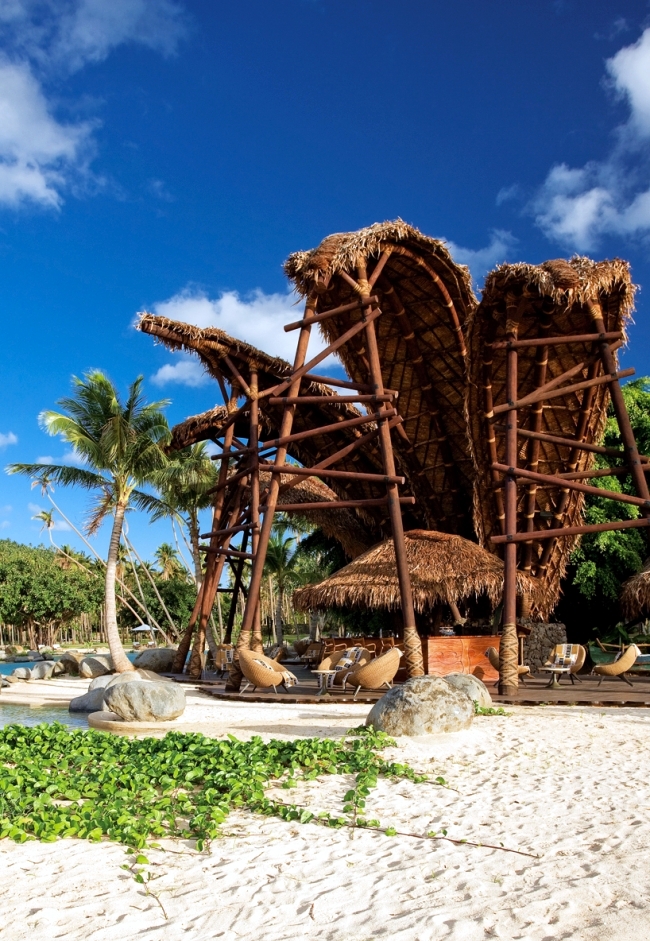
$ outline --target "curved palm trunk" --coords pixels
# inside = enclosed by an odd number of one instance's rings
[[[116,672],[120,673],[134,670],[133,664],[128,660],[119,635],[117,623],[116,598],[115,588],[118,553],[126,506],[118,503],[116,507],[107,560],[105,579],[105,628],[110,652]]]

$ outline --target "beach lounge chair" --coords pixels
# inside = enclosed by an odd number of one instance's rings
[[[332,677],[333,685],[342,685],[346,675],[358,667],[371,662],[373,658],[372,654],[367,648],[361,647],[352,647],[337,651],[327,656],[323,659],[314,672],[327,671],[335,671]]]
[[[286,670],[280,663],[252,650],[242,649],[239,653],[239,665],[247,684],[240,690],[240,696],[252,685],[253,691],[258,688],[265,689],[272,688],[276,693],[278,686],[283,685],[288,689],[297,682],[295,675]]]
[[[500,671],[500,658],[498,650],[494,647],[488,647],[485,654],[491,666],[498,672]],[[521,681],[523,685],[525,683],[524,677],[530,675],[530,667],[525,665],[517,665],[518,677]],[[498,685],[498,681],[493,685]]]
[[[599,676],[599,687],[604,677],[618,677],[631,686],[633,685],[626,675],[628,671],[632,668],[637,658],[640,654],[639,648],[634,644],[630,644],[628,647],[615,662],[606,664],[597,664],[593,669],[592,673]]]
[[[366,664],[359,665],[346,672],[343,679],[343,690],[349,685],[355,688],[354,699],[355,701],[361,688],[374,690],[383,688],[384,686],[388,689],[392,688],[392,682],[399,668],[402,651],[395,647]]]
[[[578,678],[577,673],[583,667],[586,657],[586,650],[582,645],[560,644],[554,647],[550,654],[549,659],[540,669],[545,672],[552,672],[552,678],[549,685],[554,687],[558,685],[559,677],[563,674],[568,675],[573,685]]]

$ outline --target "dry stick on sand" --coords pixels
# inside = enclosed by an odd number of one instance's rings
[[[385,833],[386,835],[403,836],[420,840],[439,840],[449,842],[455,845],[464,845],[497,850],[537,859],[541,858],[540,854],[535,854],[503,846],[472,841],[465,839],[454,839],[447,836],[434,833],[424,835],[397,830],[391,827],[369,826],[362,826],[352,823],[341,823],[340,827],[345,828]],[[328,827],[328,822],[314,817],[308,822]],[[297,810],[297,806],[278,801],[272,801],[277,805]]]

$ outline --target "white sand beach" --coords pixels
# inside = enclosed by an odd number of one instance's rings
[[[511,939],[530,941],[645,941],[650,935],[650,715],[645,709],[513,708],[509,717],[477,717],[468,732],[400,741],[387,755],[435,776],[442,774],[453,789],[381,780],[368,801],[368,815],[413,835],[446,828],[449,837],[503,846],[495,849],[360,831],[335,831],[240,813],[231,815],[223,828],[223,837],[202,854],[182,842],[168,843],[163,850],[149,850],[152,897],[123,870],[125,847],[68,840],[48,844],[0,842],[0,902],[2,914],[0,936],[8,941],[62,938],[99,941],[193,939],[360,941],[388,938],[401,941]],[[228,704],[189,691],[183,726],[210,729],[213,735],[263,736],[338,735],[365,719],[367,705],[322,705]],[[293,790],[291,798],[314,809],[340,810],[348,779],[327,776]],[[30,684],[29,697],[50,695],[58,683]],[[518,855],[504,850],[517,849],[534,856]]]

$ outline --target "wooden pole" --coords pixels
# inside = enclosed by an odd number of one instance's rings
[[[257,545],[257,551],[253,561],[248,594],[242,624],[242,632],[251,632],[255,618],[261,587],[265,562],[281,481],[280,475],[273,474],[267,491],[266,510]],[[305,361],[311,330],[310,325],[303,325],[300,330],[292,376],[288,382],[288,397],[296,397],[299,393],[303,366]],[[287,405],[284,410],[280,431],[280,438],[290,435],[292,426],[296,405]],[[226,686],[227,690],[238,690],[241,682],[241,675],[234,671],[229,676]],[[310,313],[315,313],[317,298],[310,295],[306,304],[305,319],[309,319]],[[280,466],[286,462],[286,447],[280,446],[277,451],[275,464]]]
[[[505,547],[505,557],[503,615],[503,624],[500,648],[500,661],[499,692],[503,695],[510,695],[518,691],[518,647],[516,626],[517,556],[517,545],[508,541]],[[517,467],[517,412],[515,406],[518,388],[517,373],[517,349],[510,348],[506,355],[506,394],[509,410],[507,414],[505,451],[507,464],[512,467]],[[506,534],[516,534],[517,522],[517,486],[515,474],[510,474],[505,478],[504,497],[505,525]],[[518,325],[516,303],[514,298],[509,297],[507,303],[507,315],[506,330],[509,339],[517,339]]]
[[[259,435],[258,372],[251,368],[250,378],[251,398],[249,444],[251,451],[251,511],[250,520],[253,525],[252,532],[252,553],[255,558],[259,542],[259,516],[260,494],[259,461],[258,451]],[[248,645],[257,653],[263,653],[263,642],[261,620],[260,596],[258,592],[251,637]]]
[[[404,627],[405,662],[409,677],[424,675],[424,668],[421,641],[417,631],[405,542],[398,487],[396,483],[387,483],[386,488],[389,513],[394,545]],[[371,307],[366,307],[363,315],[366,322],[366,339],[371,381],[375,394],[383,394],[384,388],[374,322],[370,320]],[[379,420],[379,438],[384,466],[384,473],[391,477],[396,477],[395,465],[390,432],[386,418]],[[359,267],[359,280],[362,284],[367,280],[365,267]]]

